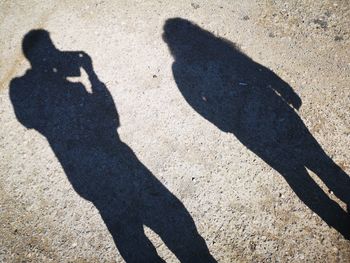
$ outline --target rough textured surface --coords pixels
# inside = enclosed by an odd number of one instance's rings
[[[171,67],[174,60],[162,38],[164,22],[169,18],[180,17],[194,22],[204,29],[233,42],[250,58],[271,70],[291,86],[304,102],[298,113],[314,136],[328,154],[345,172],[350,173],[350,92],[349,88],[350,78],[350,4],[346,1],[215,1],[93,1],[82,4],[78,1],[32,1],[28,3],[3,0],[0,5],[0,192],[0,262],[123,262],[105,225],[95,207],[76,193],[46,139],[35,130],[27,129],[17,121],[9,95],[9,83],[15,77],[23,75],[30,66],[21,51],[22,38],[30,29],[41,28],[49,31],[56,47],[62,50],[82,50],[91,56],[96,73],[106,85],[116,104],[120,120],[119,136],[135,153],[140,161],[185,205],[215,259],[219,262],[350,262],[350,243],[309,209],[295,194],[280,174],[244,146],[230,133],[223,132],[196,112],[184,99],[175,82]],[[177,262],[175,257],[152,230],[144,228],[160,255],[168,262]],[[310,172],[316,182],[329,192],[319,179]]]

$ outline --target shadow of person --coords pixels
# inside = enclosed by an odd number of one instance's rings
[[[224,132],[232,133],[244,145],[282,175],[296,194],[310,209],[316,213],[328,224],[336,229],[348,239],[350,233],[349,222],[349,215],[334,201],[328,197],[309,175],[306,169],[312,170],[339,199],[349,206],[350,194],[350,183],[349,176],[327,156],[321,147],[311,134],[295,110],[301,106],[301,100],[289,85],[267,68],[255,62],[239,50],[233,43],[218,37],[190,22],[180,18],[175,18],[165,21],[163,39],[168,45],[171,53],[175,60],[172,66],[173,75],[180,92],[193,109]]]
[[[192,218],[182,203],[154,177],[152,173],[139,161],[131,149],[119,139],[117,129],[120,125],[116,107],[110,94],[105,86],[98,78],[94,71],[90,57],[85,52],[62,52],[54,46],[47,31],[43,30],[33,30],[26,34],[23,40],[23,53],[32,66],[23,76],[12,80],[10,86],[10,96],[17,119],[26,127],[36,130],[46,137],[51,147],[61,164],[71,184],[78,194],[95,205],[110,232],[121,255],[128,262],[164,262],[157,253],[155,248],[144,233],[143,226],[147,226],[160,236],[163,241],[181,262],[216,262],[209,252],[204,240],[199,234]],[[87,74],[92,87],[90,93],[81,82],[71,82],[68,78],[79,76],[82,68]]]

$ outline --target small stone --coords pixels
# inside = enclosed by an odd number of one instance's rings
[[[326,21],[322,19],[314,19],[313,22],[317,25],[321,27],[322,29],[326,29],[328,26],[328,25],[327,21]]]
[[[256,245],[252,240],[249,244],[249,247],[251,251],[255,251],[256,249]]]
[[[199,5],[195,3],[191,3],[191,5],[194,9],[198,9],[200,6]]]
[[[337,41],[342,41],[343,39],[343,37],[341,36],[335,36],[334,40]]]

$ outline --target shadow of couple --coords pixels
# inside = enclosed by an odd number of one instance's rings
[[[133,152],[118,136],[119,119],[117,110],[111,95],[95,73],[91,59],[86,53],[61,51],[56,48],[46,30],[31,30],[23,39],[23,53],[32,66],[23,76],[12,79],[10,86],[10,96],[17,119],[27,128],[34,129],[45,136],[58,159],[75,191],[83,198],[92,202],[98,210],[123,258],[128,262],[164,262],[144,232],[143,225],[147,226],[157,234],[181,262],[216,262],[210,253],[204,240],[198,232],[191,216],[182,203],[141,163]],[[295,108],[299,108],[302,102],[290,86],[269,70],[243,54],[235,45],[204,30],[187,20],[177,18],[167,20],[164,29],[163,39],[167,43],[175,61],[172,68],[176,83],[187,102],[202,116],[223,131],[232,133],[247,147],[282,175],[300,199],[327,223],[349,239],[349,216],[338,204],[327,196],[308,174],[306,167],[315,172],[339,199],[349,205],[349,176],[327,156],[290,104]],[[80,76],[81,69],[87,73],[91,86],[91,92],[81,83],[69,81],[69,77]]]

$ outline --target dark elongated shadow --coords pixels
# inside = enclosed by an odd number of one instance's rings
[[[350,232],[350,225],[349,214],[345,211],[322,190],[309,175],[306,168],[312,170],[340,200],[346,203],[349,209],[350,201],[350,178],[324,151],[312,135],[296,112],[302,103],[299,97],[288,84],[267,68],[255,62],[239,50],[235,44],[216,36],[185,19],[175,18],[167,20],[164,26],[163,40],[167,43],[175,61],[172,66],[174,78],[178,87],[186,101],[202,116],[223,131],[231,133],[243,144],[252,151],[283,176],[299,198],[313,211],[319,215],[327,224],[335,228],[345,237],[349,240]]]
[[[171,251],[176,255],[181,262],[216,262],[209,252],[204,240],[199,234],[192,218],[182,203],[166,188],[152,174],[138,159],[130,148],[120,140],[117,130],[120,124],[116,107],[110,93],[94,72],[91,58],[85,52],[64,52],[57,49],[52,42],[48,32],[44,30],[32,30],[23,38],[23,52],[32,66],[23,76],[13,79],[10,85],[10,96],[17,119],[26,127],[36,130],[45,136],[61,164],[72,186],[79,195],[95,205],[110,232],[121,255],[128,262],[165,262],[158,255],[155,248],[144,233],[143,226],[147,226],[158,234]],[[87,73],[91,86],[90,93],[82,83],[69,81],[68,77],[80,76],[80,69]]]

